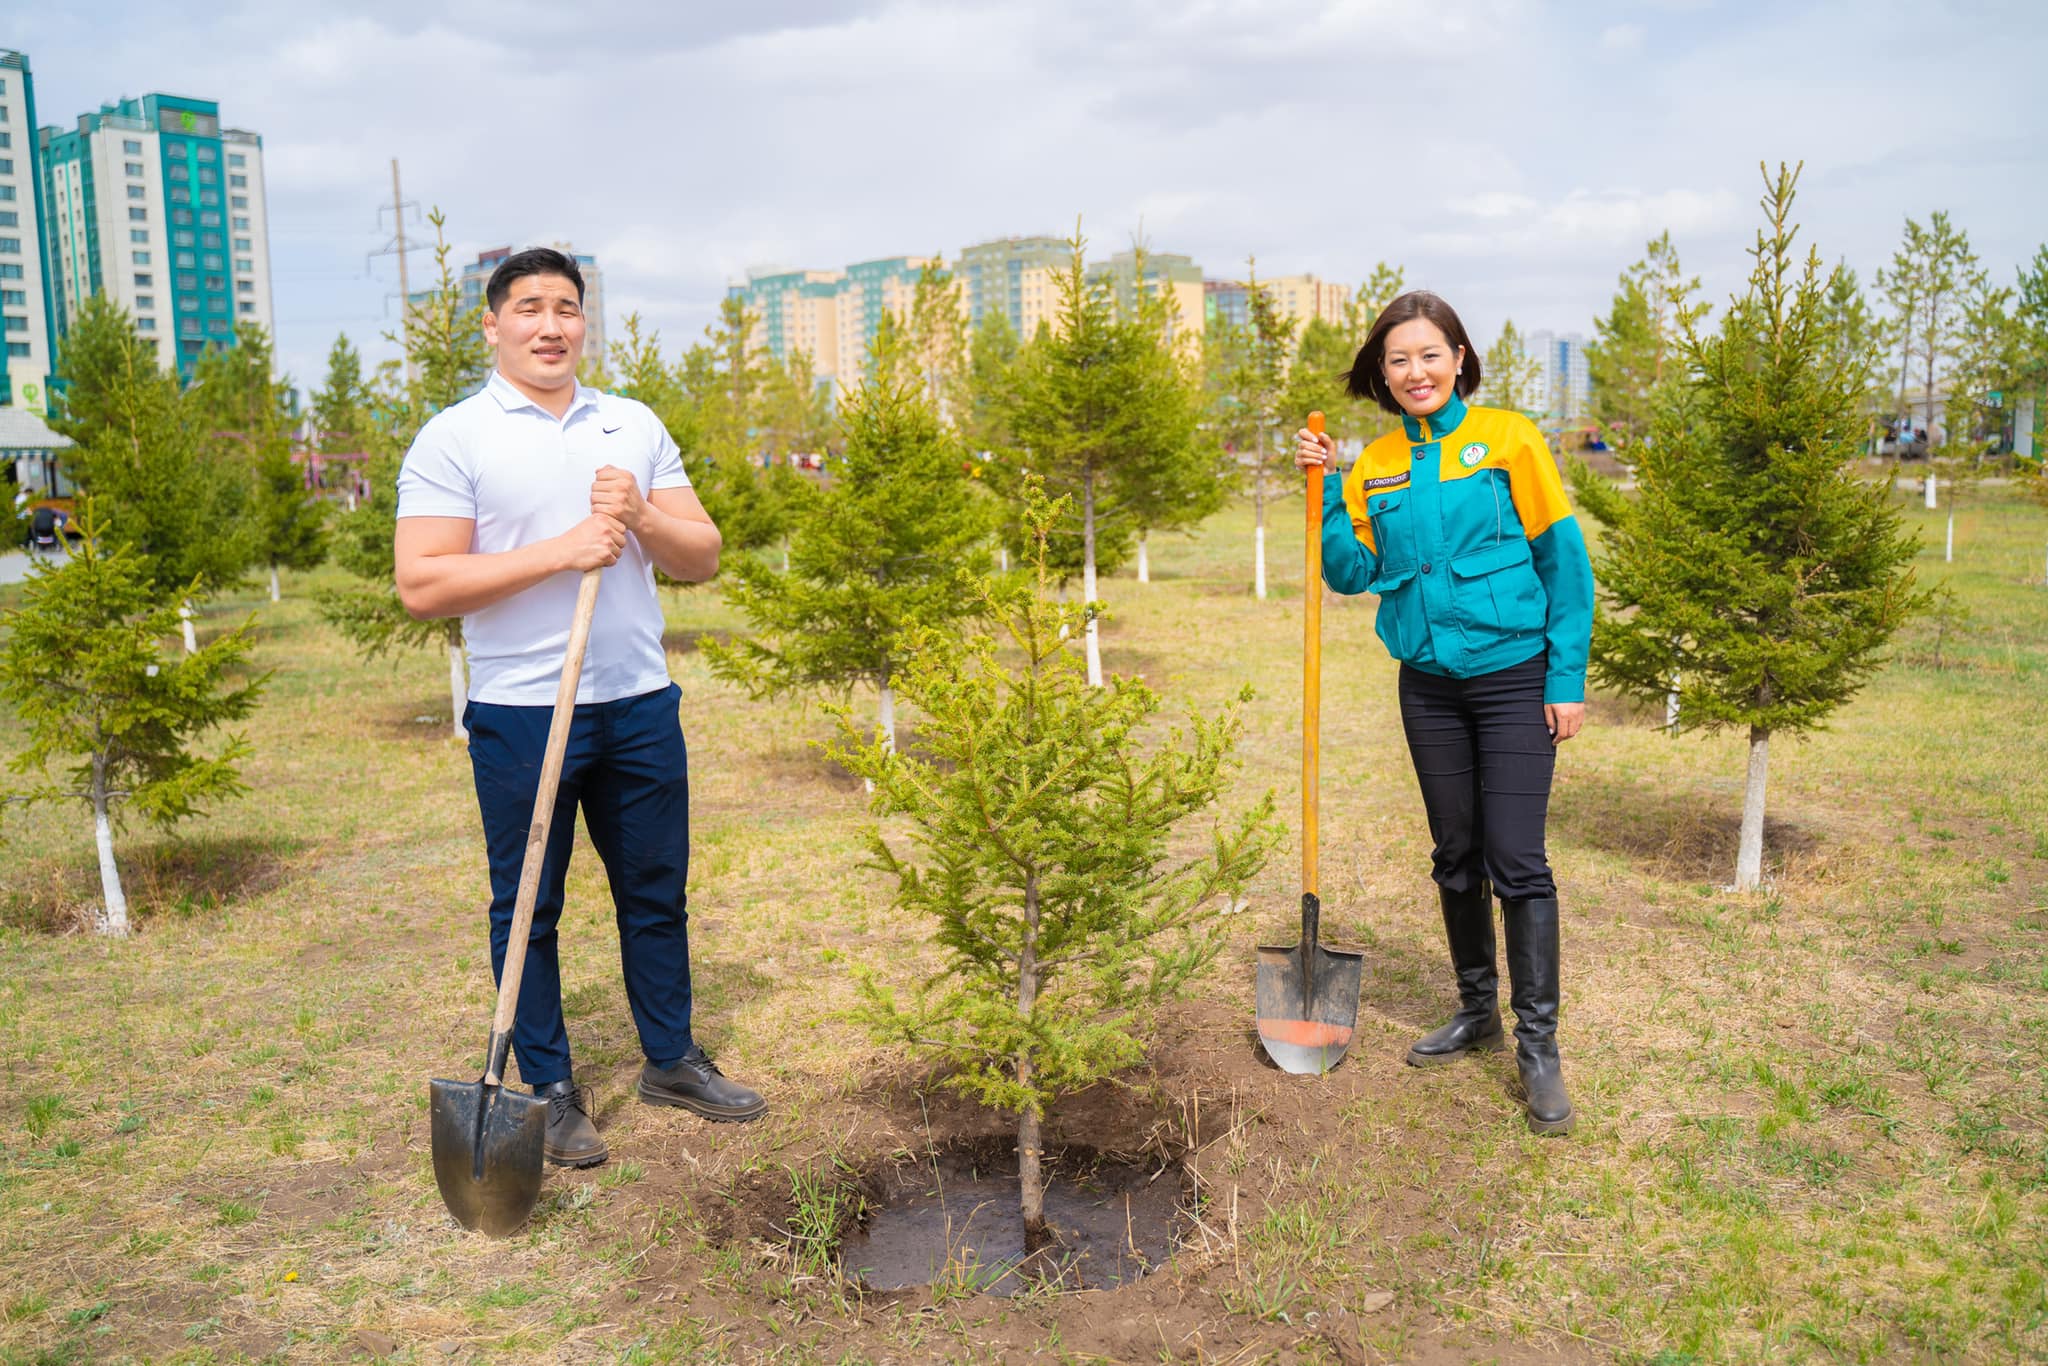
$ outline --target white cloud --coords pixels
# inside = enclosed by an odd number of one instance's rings
[[[1603,52],[1620,54],[1633,53],[1642,47],[1647,33],[1642,25],[1630,23],[1611,25],[1601,31],[1599,38],[1599,46]]]

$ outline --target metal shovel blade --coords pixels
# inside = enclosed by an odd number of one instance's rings
[[[1354,1036],[1362,976],[1363,953],[1326,949],[1318,941],[1319,908],[1313,895],[1304,895],[1303,940],[1292,947],[1260,946],[1256,980],[1257,1027],[1262,1046],[1278,1067],[1294,1075],[1319,1075],[1333,1069],[1346,1053]]]
[[[519,1230],[536,1204],[541,1189],[547,1103],[538,1097],[511,1092],[498,1085],[435,1079],[430,1082],[431,1141],[436,1180],[446,1206],[462,1226],[497,1238]]]

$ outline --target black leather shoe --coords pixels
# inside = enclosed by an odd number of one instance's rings
[[[597,1133],[588,1115],[586,1094],[568,1079],[535,1088],[535,1095],[547,1101],[548,1107],[542,1156],[550,1163],[575,1168],[588,1168],[604,1163],[608,1157],[608,1147]]]
[[[1555,898],[1502,902],[1511,985],[1511,1002],[1516,1015],[1517,1062],[1525,1095],[1527,1126],[1538,1135],[1563,1135],[1572,1132],[1576,1116],[1564,1085],[1556,1039],[1560,998],[1559,905]]]
[[[1413,1066],[1441,1065],[1473,1051],[1497,1050],[1505,1044],[1499,1005],[1491,888],[1483,880],[1472,892],[1455,892],[1439,887],[1444,921],[1460,997],[1460,1008],[1450,1021],[1413,1044],[1406,1059]]]
[[[744,1122],[756,1119],[767,1113],[767,1101],[756,1092],[726,1078],[701,1047],[694,1047],[670,1069],[658,1069],[651,1063],[644,1065],[637,1087],[640,1099],[645,1103],[683,1108],[717,1122]]]

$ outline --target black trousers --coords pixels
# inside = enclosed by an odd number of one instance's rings
[[[1545,826],[1555,753],[1542,711],[1547,655],[1540,653],[1524,663],[1473,678],[1451,678],[1401,666],[1398,691],[1403,724],[1434,840],[1433,877],[1445,890],[1467,894],[1489,879],[1501,900],[1555,898],[1555,887],[1545,851]]]

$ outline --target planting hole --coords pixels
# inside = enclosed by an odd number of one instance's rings
[[[843,1239],[840,1261],[847,1275],[878,1291],[928,1285],[960,1293],[1017,1294],[1044,1283],[1067,1289],[1107,1289],[1139,1278],[1166,1262],[1173,1250],[1182,1184],[1179,1164],[1112,1162],[1081,1148],[1049,1154],[1044,1213],[1057,1242],[1027,1260],[1014,1147],[977,1145],[948,1151],[884,1172],[864,1226]]]

